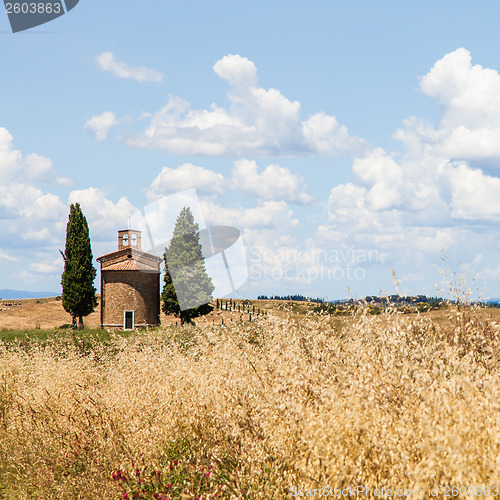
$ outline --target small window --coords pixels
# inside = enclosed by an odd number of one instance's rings
[[[137,246],[137,236],[136,234],[132,234],[131,239],[131,246]]]

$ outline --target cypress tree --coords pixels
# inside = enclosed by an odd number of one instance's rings
[[[181,318],[181,324],[192,323],[192,318],[209,313],[213,309],[209,302],[211,301],[214,288],[211,279],[206,272],[202,250],[199,240],[199,225],[195,223],[193,215],[189,207],[184,207],[177,218],[172,238],[169,245],[165,250],[164,256],[165,266],[164,287],[161,295],[163,311],[167,314],[171,314]],[[193,304],[193,306],[184,310],[180,308],[179,299],[182,304]]]
[[[83,317],[92,313],[97,305],[96,290],[94,286],[94,282],[96,275],[96,270],[93,265],[93,259],[87,222],[78,203],[70,205],[70,212],[66,230],[66,237],[65,250],[62,254],[65,262],[64,269],[61,280],[62,288],[62,303],[64,308],[72,317],[72,327],[76,328],[78,318],[78,327],[83,329]]]

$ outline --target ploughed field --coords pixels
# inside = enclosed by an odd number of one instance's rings
[[[428,498],[430,487],[442,498],[454,488],[476,488],[474,496],[491,497],[500,495],[500,342],[499,311],[451,307],[430,313],[369,315],[365,309],[349,316],[317,315],[305,304],[258,303],[270,313],[241,322],[235,311],[213,311],[213,321],[206,318],[184,328],[168,325],[161,328],[130,333],[87,330],[73,332],[57,327],[69,322],[68,314],[60,316],[60,301],[51,300],[1,311],[0,372],[0,498],[81,499],[283,498],[321,491],[371,491],[421,490],[420,498]],[[28,323],[19,328],[32,329],[38,322],[41,334],[6,332],[7,318],[13,316],[24,309]],[[227,315],[223,326],[219,320],[218,313]],[[45,307],[47,319],[37,316]]]

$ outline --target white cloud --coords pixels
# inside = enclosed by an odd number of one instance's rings
[[[23,233],[22,238],[26,240],[30,240],[42,242],[55,242],[55,241],[47,227],[33,230]]]
[[[223,175],[213,171],[190,163],[186,163],[176,168],[164,167],[153,181],[148,192],[148,197],[151,201],[164,195],[194,188],[202,194],[207,194],[222,193],[225,184]]]
[[[451,217],[464,220],[489,220],[493,222],[500,222],[500,178],[493,177],[485,175],[479,169],[472,169],[463,163],[455,167],[449,169],[449,179],[451,186],[452,197],[451,202]]]
[[[59,275],[63,272],[64,266],[62,256],[59,256],[58,258],[48,261],[33,262],[30,266],[31,271],[36,274],[41,275],[48,274],[55,275],[53,274]]]
[[[68,218],[68,206],[55,194],[40,188],[37,184],[50,182],[65,185],[71,184],[71,179],[56,176],[57,172],[50,159],[35,153],[25,155],[14,149],[12,135],[4,128],[0,128],[0,222],[4,247],[0,252],[0,274],[13,280],[20,280],[29,284],[49,279],[53,280],[62,270],[62,262],[58,249],[64,247],[65,228]],[[88,221],[91,234],[107,240],[114,234],[119,227],[126,227],[128,216],[136,210],[124,196],[116,202],[109,200],[103,191],[93,187],[86,189],[72,191],[69,195],[69,203],[80,202]]]
[[[460,48],[440,59],[421,80],[421,88],[428,95],[437,99],[442,114],[435,126],[424,120],[413,117],[404,121],[404,128],[394,135],[405,145],[405,155],[388,154],[380,148],[373,150],[363,157],[353,160],[353,171],[356,177],[355,184],[340,185],[332,189],[329,203],[330,209],[330,221],[339,220],[343,217],[355,219],[351,222],[366,231],[368,224],[361,224],[360,220],[369,220],[373,226],[397,215],[399,228],[424,225],[455,226],[458,220],[496,221],[500,213],[499,191],[500,179],[481,172],[479,160],[472,169],[466,161],[454,162],[455,156],[466,156],[477,159],[494,156],[499,143],[495,127],[500,125],[500,76],[496,71],[472,65],[469,52]]]
[[[294,156],[320,154],[350,154],[361,151],[365,148],[364,140],[349,136],[346,126],[339,124],[334,116],[319,112],[306,119],[301,119],[301,102],[288,100],[278,89],[265,89],[258,86],[256,66],[253,62],[239,55],[227,55],[214,64],[214,72],[229,84],[227,96],[231,105],[226,109],[212,102],[208,109],[192,110],[188,101],[170,95],[165,106],[151,116],[150,123],[142,134],[130,134],[121,139],[129,146],[150,149],[165,149],[178,154],[199,154],[213,156]]]
[[[275,164],[269,164],[259,175],[257,163],[246,159],[242,159],[234,162],[235,166],[232,171],[232,180],[231,184],[233,189],[254,197],[275,200],[284,200],[301,204],[309,204],[316,200],[314,197],[304,192],[305,182],[303,178],[292,173],[288,168]]]
[[[60,186],[67,187],[71,187],[75,185],[75,180],[69,177],[64,176],[56,178],[55,183],[56,184]]]
[[[25,156],[26,175],[29,179],[41,181],[47,181],[51,179],[55,170],[51,159],[37,154],[33,153]]]
[[[13,149],[13,137],[7,129],[0,127],[0,180],[2,184],[5,184],[16,176],[19,172],[22,156],[20,152]]]
[[[50,193],[45,193],[36,187],[16,182],[9,185],[0,186],[0,207],[6,209],[11,217],[19,217],[30,218],[34,220],[56,220],[64,213],[65,208],[58,196]]]
[[[14,149],[14,141],[13,137],[7,129],[0,127],[0,184],[6,186],[10,183],[16,181],[23,184],[27,181],[31,183],[39,182],[60,185],[71,183],[73,180],[67,177],[56,177],[57,172],[51,159],[35,153],[31,153],[23,156],[20,151]]]
[[[497,71],[480,66],[471,64],[472,58],[470,52],[463,48],[459,48],[441,58],[421,80],[420,87],[425,94],[436,99],[442,113],[441,120],[443,124],[454,126],[459,125],[467,125],[473,128],[481,127],[485,124],[500,125],[500,76]]]
[[[31,204],[27,205],[23,211],[23,216],[30,218],[35,218],[50,219],[54,220],[59,219],[61,215],[65,212],[65,207],[58,196],[51,193],[47,193],[43,194],[38,190],[32,192],[32,189],[27,190],[33,195],[34,200]]]
[[[340,125],[335,116],[330,116],[323,112],[320,112],[315,114],[307,120],[302,123],[304,136],[311,150],[323,154],[343,155],[352,152],[359,152],[366,148],[363,140],[359,138],[350,136],[345,125]]]
[[[58,251],[53,251],[51,252],[33,252],[31,255],[31,262],[24,269],[17,271],[13,274],[14,278],[23,282],[29,285],[46,280],[56,279],[60,277],[64,268],[64,262],[62,257]]]
[[[95,59],[99,67],[103,71],[109,72],[121,79],[131,79],[140,82],[160,82],[164,79],[164,75],[160,72],[154,69],[141,66],[132,67],[121,61],[117,60],[112,52],[104,52],[95,57]]]
[[[11,255],[3,250],[0,250],[0,261],[4,261],[15,262],[19,260],[19,258]]]
[[[208,226],[232,226],[240,229],[247,257],[248,270],[250,274],[249,280],[245,285],[246,292],[261,294],[266,287],[272,287],[273,292],[279,292],[280,287],[287,287],[291,284],[303,283],[303,279],[297,279],[293,276],[288,275],[287,279],[278,279],[283,272],[293,261],[298,252],[297,243],[294,237],[295,230],[299,227],[299,221],[295,216],[292,210],[285,201],[258,200],[255,206],[248,208],[239,205],[223,206],[213,199],[209,200],[201,199],[201,206]],[[289,258],[281,258],[285,254]],[[295,267],[292,274],[297,272]]]
[[[31,218],[35,220],[56,220],[64,210],[64,206],[58,196],[50,193],[45,193],[34,185],[34,181],[49,181],[52,177],[55,170],[50,159],[33,153],[23,158],[22,153],[14,149],[12,135],[4,128],[0,128],[0,180],[0,213],[4,213],[5,217],[18,218]]]
[[[24,156],[23,174],[26,179],[37,182],[48,183],[60,186],[69,187],[74,185],[74,179],[64,176],[56,176],[57,171],[56,170],[51,159],[34,153]]]
[[[354,160],[352,169],[356,179],[352,182],[332,187],[328,204],[328,217],[316,232],[318,243],[334,245],[339,248],[373,248],[378,250],[382,261],[399,270],[400,274],[415,283],[419,280],[429,280],[430,273],[445,265],[440,260],[441,248],[463,260],[462,270],[476,271],[492,260],[497,260],[498,222],[500,218],[500,179],[490,173],[499,163],[486,160],[500,158],[500,76],[496,71],[471,64],[470,53],[463,48],[442,57],[421,80],[420,86],[423,92],[436,100],[441,113],[435,124],[414,116],[405,120],[403,128],[394,135],[404,146],[404,154],[390,154],[379,148]]]
[[[24,269],[24,270],[14,273],[14,277],[18,280],[30,285],[40,281],[41,277],[36,275],[30,270]]]
[[[240,206],[224,207],[214,201],[206,200],[201,200],[201,205],[207,224],[214,225],[232,225],[240,228],[266,230],[270,229],[284,231],[298,225],[299,221],[294,216],[293,211],[285,201],[258,201],[255,207],[247,208]]]
[[[108,137],[110,129],[118,124],[116,117],[112,112],[107,111],[99,115],[95,115],[88,119],[86,121],[84,128],[86,130],[90,130],[94,132],[96,136],[97,141],[103,141]]]
[[[283,201],[265,201],[257,207],[245,210],[241,221],[246,227],[261,228],[276,228],[280,227],[280,224],[284,224],[288,221],[291,226],[297,226],[299,223],[298,219],[294,218],[293,211],[289,208],[287,203]]]
[[[361,182],[370,188],[367,194],[367,202],[372,210],[383,210],[398,206],[402,203],[404,186],[403,171],[400,165],[380,148],[378,148],[365,157],[356,159],[353,164],[353,171]]]
[[[51,279],[57,275],[53,260],[60,257],[57,248],[63,246],[64,232],[64,221],[67,216],[67,208],[57,195],[39,187],[39,183],[59,183],[56,170],[51,159],[35,153],[24,155],[14,148],[13,136],[4,128],[0,128],[0,223],[5,250],[0,250],[0,274],[7,280],[11,279],[9,287],[16,288],[20,281],[27,284],[32,284],[50,275]]]
[[[237,88],[241,87],[245,88],[251,86],[255,87],[257,84],[257,68],[254,63],[247,58],[239,55],[227,55],[215,63],[213,67],[215,73],[221,78],[227,81],[232,86]]]
[[[317,200],[306,192],[305,180],[300,176],[292,173],[289,168],[275,164],[270,164],[259,174],[257,162],[244,159],[234,161],[234,166],[228,179],[221,174],[206,168],[187,163],[175,168],[164,167],[152,182],[148,190],[147,195],[150,200],[155,200],[166,195],[194,188],[202,195],[222,195],[229,190],[237,193],[241,193],[259,200],[273,200],[301,204],[311,204]]]
[[[130,203],[126,197],[120,198],[116,203],[106,198],[106,193],[100,189],[93,187],[85,189],[72,191],[69,196],[69,204],[79,203],[87,220],[92,237],[93,236],[106,239],[120,228],[127,227],[128,218],[138,210]]]
[[[413,117],[405,120],[403,128],[394,133],[395,138],[402,141],[410,152],[427,152],[444,158],[473,160],[471,159],[500,158],[500,75],[496,70],[485,68],[480,65],[472,65],[470,52],[462,47],[446,55],[434,64],[431,70],[421,78],[420,87],[423,92],[436,100],[440,110],[440,117],[435,125]]]

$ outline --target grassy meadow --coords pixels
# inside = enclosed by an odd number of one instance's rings
[[[426,499],[429,487],[438,488],[442,499],[448,487],[500,487],[500,330],[497,311],[451,307],[436,313],[368,315],[363,309],[348,318],[317,314],[286,304],[280,310],[244,323],[225,321],[224,325],[199,320],[196,326],[162,328],[129,334],[98,331],[0,331],[0,499],[188,499],[290,498],[299,490],[347,487],[422,489]],[[493,490],[481,489],[481,497],[495,496]]]

